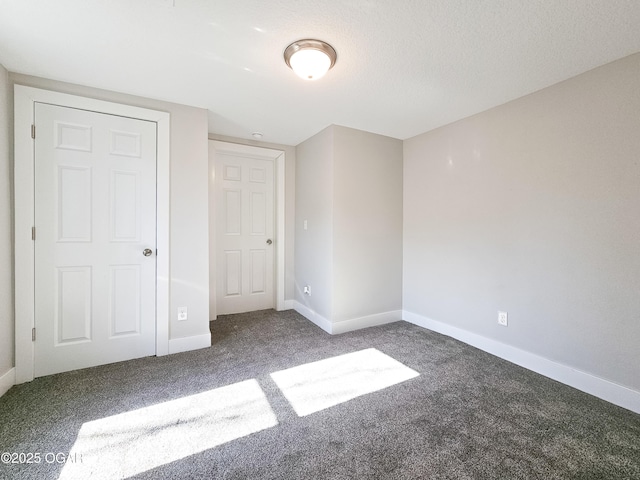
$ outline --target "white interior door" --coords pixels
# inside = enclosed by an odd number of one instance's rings
[[[216,306],[217,314],[227,314],[275,308],[274,292],[274,162],[272,158],[251,154],[234,153],[218,150],[215,154],[215,266]]]
[[[156,123],[58,106],[35,103],[35,224],[36,228],[35,251],[35,377],[44,375],[151,355],[155,354],[156,204]]]

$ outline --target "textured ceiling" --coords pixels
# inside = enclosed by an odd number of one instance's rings
[[[256,130],[264,133],[264,141],[296,145],[328,125],[337,124],[404,139],[514,99],[640,50],[640,0],[145,0],[0,0],[0,63],[12,71],[206,108],[209,112],[209,132],[247,138]],[[312,37],[330,42],[338,52],[337,65],[322,79],[314,83],[301,80],[285,65],[281,53],[292,41]]]

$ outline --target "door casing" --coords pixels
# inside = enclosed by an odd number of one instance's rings
[[[35,102],[45,103],[150,121],[157,123],[157,251],[156,290],[156,356],[167,355],[169,350],[169,251],[170,225],[169,220],[170,202],[170,117],[168,113],[18,85],[15,85],[14,96],[14,143],[15,149],[14,166],[15,217],[14,228],[15,250],[15,364],[16,384],[34,380],[34,344],[32,338],[35,318],[34,263],[34,243],[32,237],[35,198],[34,185],[34,142],[30,132],[34,123]]]

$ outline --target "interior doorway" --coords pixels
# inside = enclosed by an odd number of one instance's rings
[[[86,112],[91,112],[154,123],[156,160],[155,186],[156,190],[155,233],[155,299],[149,302],[154,311],[153,320],[155,328],[143,356],[155,348],[155,355],[167,355],[169,345],[169,230],[170,118],[168,113],[28,87],[15,85],[15,153],[14,182],[16,186],[15,203],[15,384],[31,381],[36,371],[35,341],[38,335],[35,322],[36,314],[36,265],[36,193],[35,144],[39,134],[36,127],[36,104],[59,106]],[[75,145],[75,152],[90,150],[78,122],[72,120],[58,123],[53,130],[67,136],[61,144]],[[73,320],[68,326],[74,331],[66,330],[58,340],[78,339],[87,333],[94,335],[81,321],[81,301],[73,303]],[[120,128],[113,128],[110,147],[121,154],[135,145],[137,135]],[[81,270],[86,274],[85,264],[82,269],[71,270],[59,269],[75,299],[81,298],[82,288]],[[112,272],[116,278],[116,287],[126,297],[119,296],[121,300],[133,300],[127,296],[130,292],[120,280],[127,282],[136,277],[132,272],[137,269],[133,267],[128,269],[117,269]],[[82,223],[65,224],[58,221],[56,228],[65,227],[69,238],[89,237]],[[87,173],[86,166],[72,166],[58,174],[74,182]],[[118,324],[110,331],[123,338],[137,327],[137,320],[129,315],[133,321],[126,325]],[[132,217],[130,212],[116,218],[120,234],[126,235]],[[124,169],[118,169],[121,175],[116,180],[120,187],[132,185],[131,178]],[[87,193],[77,181],[75,191],[79,195]],[[117,306],[131,306],[131,302],[116,302]],[[58,130],[66,123],[69,128],[66,132]],[[81,203],[73,201],[75,207],[84,208]],[[74,222],[80,218],[73,213]],[[127,134],[118,138],[119,132]],[[136,249],[137,254],[145,255]]]
[[[272,308],[282,311],[285,307],[284,296],[284,177],[285,155],[284,151],[209,140],[209,162],[210,184],[209,194],[210,284],[210,319],[215,319],[218,314],[237,313]]]

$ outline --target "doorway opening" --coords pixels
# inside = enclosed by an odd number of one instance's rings
[[[215,320],[219,314],[237,313],[271,308],[285,310],[285,229],[284,225],[285,209],[285,153],[280,150],[209,140],[209,230],[210,254],[210,319]]]

